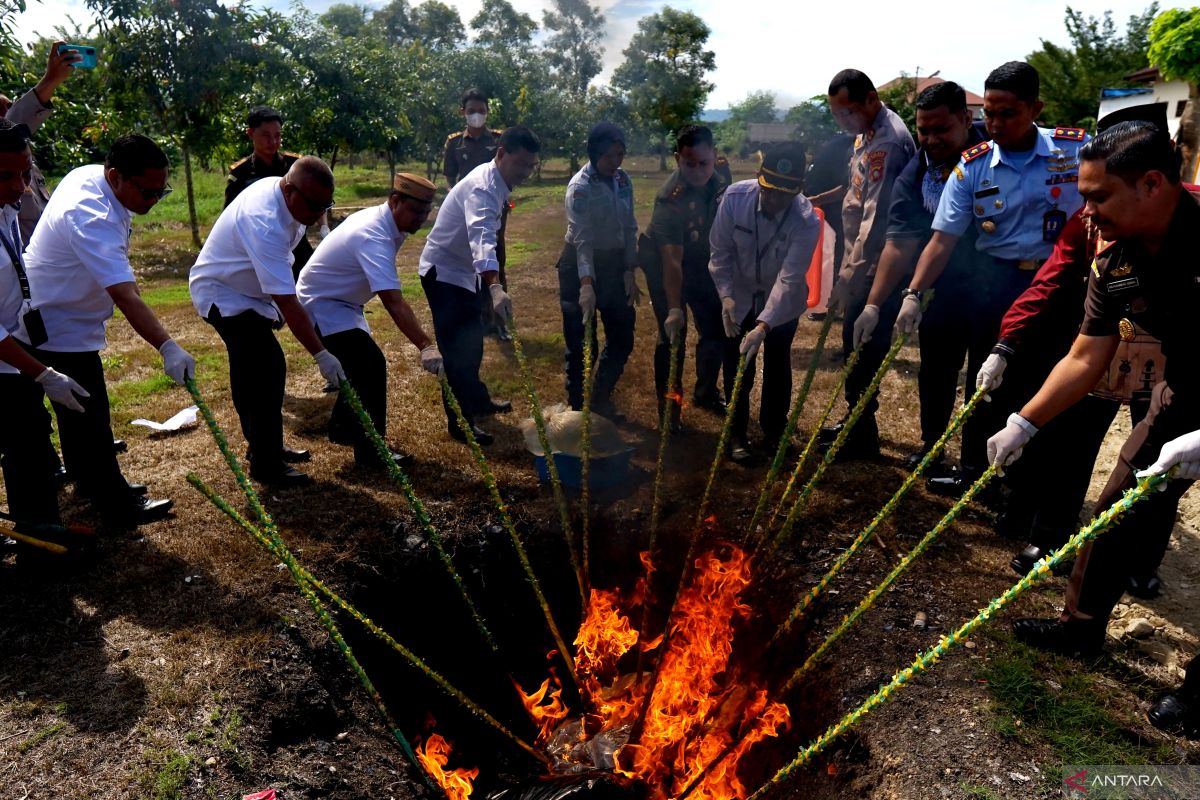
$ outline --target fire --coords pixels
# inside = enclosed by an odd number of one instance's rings
[[[428,773],[444,790],[449,800],[468,800],[473,790],[473,782],[479,774],[479,768],[470,769],[460,768],[450,771],[445,770],[452,747],[441,735],[435,733],[431,735],[425,743],[417,747],[416,752],[417,758]]]
[[[750,794],[737,776],[739,762],[756,743],[787,730],[791,719],[786,705],[769,701],[767,690],[738,672],[732,663],[734,626],[752,611],[739,597],[751,582],[749,555],[736,548],[725,548],[720,555],[709,552],[696,559],[689,584],[680,592],[664,652],[658,655],[657,675],[650,666],[640,676],[618,665],[625,655],[636,648],[644,653],[662,648],[663,635],[647,642],[633,626],[619,593],[593,590],[576,639],[576,665],[589,713],[554,730],[549,750],[562,768],[581,763],[610,769],[648,785],[653,800],[677,798],[686,793],[697,800],[740,800]],[[567,715],[558,691],[550,691],[548,680],[537,693],[526,697],[526,706],[541,727],[540,743],[546,742],[555,724]],[[632,607],[640,604],[646,594],[643,580],[626,600]],[[643,723],[635,744],[626,743],[640,716]],[[648,554],[643,554],[642,561],[649,568]]]
[[[531,694],[526,694],[520,685],[514,680],[519,695],[530,717],[538,728],[539,732],[535,744],[544,744],[558,725],[567,715],[569,710],[561,698],[562,686],[557,676],[552,674],[550,678],[544,681],[538,690]],[[551,690],[552,682],[555,688]]]

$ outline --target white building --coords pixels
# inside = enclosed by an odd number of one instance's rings
[[[1166,103],[1166,108],[1169,132],[1172,138],[1176,136],[1189,94],[1189,87],[1186,82],[1177,80],[1165,81],[1160,79],[1159,70],[1155,67],[1150,67],[1123,76],[1126,81],[1145,85],[1135,88],[1113,89],[1103,89],[1097,119],[1101,119],[1109,113],[1126,107],[1149,104]]]

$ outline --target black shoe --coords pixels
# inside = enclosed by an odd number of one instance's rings
[[[838,423],[834,425],[822,427],[819,432],[817,441],[819,445],[824,446],[831,445],[836,439],[844,427],[844,423]]]
[[[309,485],[312,481],[311,476],[285,464],[279,469],[274,471],[256,470],[252,467],[250,473],[251,478],[260,483],[279,488],[289,488]]]
[[[938,495],[959,498],[974,482],[968,480],[960,473],[956,473],[944,476],[926,479],[926,487],[928,491]]]
[[[295,449],[284,446],[282,452],[282,460],[286,463],[301,463],[311,461],[311,454],[309,450],[305,449]]]
[[[1167,694],[1156,703],[1147,714],[1148,719],[1155,727],[1168,733],[1181,734],[1189,738],[1200,738],[1200,703],[1175,694]]]
[[[51,478],[59,485],[63,485],[70,482],[71,479],[64,465],[61,462],[51,466]]]
[[[843,463],[861,460],[874,460],[880,457],[881,452],[877,433],[873,433],[869,428],[854,428],[846,438],[834,457],[835,463]],[[834,439],[820,445],[827,452],[833,445],[837,435],[835,432]],[[836,429],[841,430],[843,426],[838,425]]]
[[[1162,584],[1156,572],[1148,576],[1130,576],[1126,591],[1130,594],[1140,599],[1147,600],[1151,600],[1156,598],[1161,595]]]
[[[148,488],[145,484],[135,483],[129,483],[128,488],[131,494],[135,496],[144,496],[148,493]]]
[[[929,449],[923,448],[922,450],[912,453],[905,458],[905,469],[912,471],[916,469],[929,452]],[[943,464],[944,458],[944,454],[939,454],[939,456],[930,463],[927,468],[927,472],[931,473],[935,471]]]
[[[823,322],[826,318],[828,312],[811,312],[807,314],[807,319],[811,321],[818,322]]]
[[[624,423],[626,419],[624,414],[620,412],[614,402],[609,398],[598,398],[592,400],[590,407],[591,412],[596,414],[616,424]]]
[[[128,449],[128,443],[124,440],[118,439],[114,439],[112,444],[114,452],[119,453],[125,453]]]
[[[720,417],[725,418],[727,411],[727,406],[726,402],[719,398],[711,398],[702,400],[698,398],[694,398],[694,405],[698,408],[702,409]]]
[[[169,516],[173,506],[173,501],[165,498],[157,499],[141,496],[130,495],[127,502],[117,506],[102,509],[101,514],[107,524],[122,527],[133,527],[161,520]]]
[[[1013,632],[1017,640],[1027,645],[1040,649],[1065,655],[1076,655],[1084,657],[1093,657],[1101,652],[1105,637],[1105,628],[1103,622],[1097,620],[1061,622],[1053,619],[1024,618],[1016,620],[1013,624]]]
[[[512,341],[512,336],[508,331],[505,323],[502,321],[495,324],[494,333],[495,337],[500,341]]]
[[[372,451],[370,455],[356,456],[356,465],[360,468],[373,471],[386,470],[389,466],[376,452]],[[414,457],[409,454],[392,451],[390,451],[391,458],[396,465],[402,468],[408,468],[414,461]]]
[[[1020,576],[1024,577],[1034,566],[1039,560],[1043,558],[1046,554],[1043,550],[1035,545],[1030,544],[1025,548],[1014,556],[1010,563],[1011,568]]]
[[[728,457],[735,463],[745,465],[750,463],[755,460],[755,455],[749,443],[745,437],[735,436],[731,438],[728,448]]]
[[[483,408],[481,413],[488,415],[507,413],[511,412],[513,407],[510,401],[503,400],[499,401],[491,399],[488,404]]]
[[[470,426],[471,432],[477,443],[481,446],[491,445],[494,440],[493,435],[480,428],[471,422]],[[451,438],[457,441],[466,443],[466,437],[455,421],[448,424],[448,432]]]

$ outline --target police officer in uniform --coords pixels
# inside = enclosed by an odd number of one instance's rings
[[[988,442],[988,458],[999,467],[1011,464],[1043,426],[1086,395],[1109,366],[1122,338],[1132,335],[1135,324],[1161,340],[1166,362],[1164,381],[1155,386],[1148,414],[1132,431],[1096,507],[1105,509],[1136,483],[1137,469],[1163,470],[1172,463],[1171,452],[1176,440],[1200,427],[1200,348],[1195,347],[1195,315],[1200,303],[1200,264],[1194,257],[1194,235],[1200,227],[1200,202],[1180,184],[1180,159],[1166,134],[1149,122],[1123,122],[1102,133],[1080,151],[1079,190],[1087,200],[1083,215],[1098,227],[1101,238],[1112,243],[1097,253],[1091,264],[1083,323],[1068,355],[1059,362],[1035,396]],[[1179,500],[1195,476],[1186,472],[1182,478],[1167,482],[1163,491],[1153,492],[1127,512],[1076,558],[1061,619],[1025,619],[1014,622],[1016,638],[1030,645],[1065,653],[1096,654],[1103,646],[1108,618],[1125,590],[1139,551],[1164,546],[1151,538],[1169,536],[1172,526],[1152,523],[1157,517],[1174,519]],[[1163,701],[1150,712],[1152,723],[1167,728],[1200,720],[1199,665],[1189,664],[1186,696]]]
[[[1017,297],[1029,286],[1038,268],[1050,254],[1067,221],[1082,204],[1077,186],[1080,150],[1089,135],[1077,128],[1041,128],[1034,124],[1042,109],[1038,72],[1025,62],[1007,62],[991,72],[985,82],[984,115],[992,140],[966,149],[941,195],[932,227],[934,234],[922,252],[911,282],[902,292],[903,300],[896,324],[903,333],[914,333],[921,321],[921,294],[932,286],[945,269],[960,239],[974,229],[977,235],[976,249],[988,259],[979,259],[974,291],[982,295],[976,308],[993,328],[990,337],[994,340],[1002,316]],[[930,489],[956,495],[972,483],[986,467],[986,456],[977,449],[964,447],[959,475],[929,479]],[[1008,406],[1004,396],[1021,397],[1023,381],[1015,380],[996,396],[997,401],[975,411],[991,426]]]
[[[503,131],[486,127],[489,104],[489,97],[479,88],[472,88],[463,93],[460,106],[466,126],[463,130],[452,133],[447,137],[443,158],[443,173],[447,180],[448,187],[452,187],[477,167],[493,160]],[[481,313],[485,328],[485,335],[491,335],[503,341],[511,340],[503,319],[494,314],[489,298],[481,294]],[[496,255],[498,260],[500,285],[507,291],[505,233],[510,206],[506,204],[503,210],[496,248]]]
[[[881,309],[899,310],[895,291],[910,274],[920,250],[932,235],[931,227],[942,191],[962,151],[986,139],[973,123],[963,88],[948,80],[924,89],[916,99],[916,121],[920,150],[902,171],[893,189],[884,248],[865,308],[854,323],[855,347],[870,340],[880,320]],[[991,328],[980,329],[976,303],[979,296],[974,290],[976,249],[974,231],[970,231],[957,245],[950,263],[935,285],[939,302],[929,310],[920,342],[920,366],[918,378],[922,448],[907,459],[907,467],[914,468],[942,435],[950,419],[957,392],[957,385],[964,358],[968,359],[968,386],[987,355],[994,340]],[[963,438],[977,437],[981,449],[990,431],[969,422]],[[885,321],[884,329],[890,328],[893,321]]]
[[[913,138],[898,115],[881,102],[870,78],[858,70],[846,69],[834,76],[828,88],[829,108],[840,127],[856,136],[850,167],[850,183],[843,202],[844,248],[839,275],[828,303],[830,309],[843,311],[844,317],[842,335],[843,355],[848,358],[853,350],[853,325],[866,306],[869,291],[884,244],[893,184],[917,150]],[[868,387],[888,348],[886,337],[875,337],[867,342],[845,384],[846,402],[853,408]],[[872,458],[879,454],[878,430],[875,418],[878,400],[873,396],[840,452],[841,458]],[[822,430],[823,443],[833,442],[843,423]],[[886,316],[893,314],[894,302],[886,310]]]
[[[246,134],[253,144],[252,154],[231,165],[226,187],[224,207],[228,207],[237,196],[249,185],[262,178],[282,178],[301,156],[295,153],[280,151],[282,118],[278,111],[268,106],[261,105],[253,107],[247,116]],[[293,278],[297,277],[313,253],[313,248],[304,235],[293,250]],[[326,215],[320,217],[320,238],[325,238],[330,232]]]
[[[639,238],[639,260],[645,273],[659,332],[654,357],[656,389],[660,411],[669,390],[675,400],[670,423],[678,430],[686,331],[685,303],[691,311],[700,337],[696,349],[695,405],[723,416],[726,408],[717,385],[722,369],[736,370],[736,350],[731,359],[726,350],[720,300],[708,269],[710,253],[709,234],[721,195],[730,182],[728,163],[716,153],[710,128],[689,124],[680,129],[676,137],[676,171],[667,179],[656,196],[648,234]],[[670,342],[679,340],[679,363],[676,386],[668,388]]]

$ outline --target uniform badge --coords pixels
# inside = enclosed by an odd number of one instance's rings
[[[1112,277],[1123,277],[1129,275],[1132,271],[1132,266],[1128,263],[1124,263],[1119,266],[1111,270],[1108,274]]]
[[[986,153],[991,149],[991,143],[985,141],[963,151],[962,156],[963,163],[969,163],[973,160]]]
[[[1081,128],[1056,127],[1052,138],[1080,142],[1084,141],[1087,132]]]
[[[959,181],[965,180],[965,175],[963,171],[960,166],[956,165],[953,169],[953,171]]]
[[[885,161],[887,155],[886,151],[880,151],[869,152],[869,177],[872,182],[877,182],[883,179]]]
[[[994,207],[998,210],[1004,208],[1004,202],[1001,198],[994,201]]]
[[[984,206],[980,205],[976,205],[974,208],[976,214],[982,216],[985,212]]]
[[[1133,324],[1129,319],[1124,318],[1119,321],[1118,326],[1119,335],[1122,341],[1132,341],[1135,336],[1135,328]]]
[[[989,219],[982,222],[980,226],[983,232],[989,234],[995,233],[997,226],[995,222]]]

